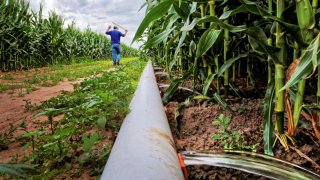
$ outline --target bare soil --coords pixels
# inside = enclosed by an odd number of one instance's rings
[[[251,98],[230,98],[229,103],[234,112],[233,114],[222,108],[217,104],[213,102],[208,103],[199,101],[193,101],[188,105],[184,107],[180,113],[180,117],[175,121],[175,116],[179,103],[184,101],[176,97],[185,96],[185,92],[177,92],[169,103],[165,105],[166,112],[176,145],[178,151],[206,151],[224,149],[221,140],[215,140],[211,137],[219,131],[219,127],[211,122],[218,118],[220,114],[232,117],[227,129],[228,132],[236,131],[243,135],[243,144],[248,145],[254,145],[258,143],[257,152],[263,154],[263,110],[262,105],[263,97],[259,94],[266,88],[260,87],[260,92],[249,90],[256,94]],[[206,166],[190,166],[188,169],[189,179],[267,179],[264,177],[258,176],[244,172],[232,169]],[[315,136],[312,129],[308,128],[300,129],[297,140],[297,149],[320,165],[320,154],[319,141]],[[311,170],[319,174],[320,170],[309,161],[301,156],[294,150],[287,151],[277,142],[274,152],[276,157],[296,164]],[[157,77],[158,82],[165,83],[164,77]],[[187,87],[190,83],[186,82],[181,85]],[[164,95],[165,89],[161,89],[161,94]]]
[[[31,117],[38,111],[33,111],[32,108],[38,106],[43,102],[61,94],[62,91],[71,92],[73,91],[73,84],[79,83],[84,80],[82,78],[75,81],[66,81],[58,83],[56,86],[48,87],[37,87],[38,90],[34,91],[29,94],[25,94],[24,97],[20,97],[17,89],[14,93],[11,93],[11,89],[0,94],[0,134],[3,134],[9,130],[10,124],[18,128],[24,119],[29,130],[37,129],[37,125],[33,122],[46,120],[44,116],[36,118]],[[20,148],[22,147],[20,143],[15,141],[14,138],[20,135],[24,132],[19,129],[14,133],[13,142],[9,146],[8,150],[0,151],[0,162],[8,162],[12,160],[12,157],[18,155],[20,158],[29,153],[28,151],[24,151]],[[55,117],[55,121],[56,120],[63,117]]]

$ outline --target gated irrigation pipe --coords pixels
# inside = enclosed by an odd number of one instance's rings
[[[176,180],[180,180],[184,179],[184,176],[180,166],[174,143],[172,136],[160,96],[151,62],[149,62],[143,72],[136,91],[130,105],[131,112],[128,114],[123,123],[113,147],[103,173],[101,179],[106,180],[130,180],[134,179],[145,180],[155,179]]]

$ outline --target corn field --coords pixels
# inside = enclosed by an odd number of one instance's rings
[[[241,0],[237,1],[225,0],[148,0],[143,6],[147,8],[145,17],[139,27],[134,39],[135,42],[142,37],[147,37],[143,46],[144,50],[156,64],[163,66],[168,74],[171,84],[163,97],[163,102],[168,102],[181,83],[188,78],[193,78],[193,91],[200,91],[202,95],[192,97],[196,99],[215,99],[219,104],[226,105],[224,99],[235,94],[240,87],[235,87],[235,82],[240,79],[245,79],[247,87],[254,91],[258,86],[265,85],[264,112],[264,152],[269,155],[273,155],[272,147],[275,141],[280,142],[287,150],[289,145],[294,144],[299,122],[303,119],[308,121],[312,126],[316,136],[320,139],[319,127],[320,123],[319,105],[320,95],[319,46],[320,37],[319,32],[319,13],[318,0],[259,0],[255,1]],[[304,102],[304,92],[313,97],[313,101]],[[173,72],[180,72],[173,77]]]
[[[52,11],[47,19],[42,16],[42,6],[38,13],[31,11],[28,3],[22,0],[0,0],[0,13],[1,17],[0,22],[0,67],[1,71],[8,71],[20,69],[28,69],[34,67],[38,67],[52,64],[65,63],[70,63],[76,61],[80,61],[84,59],[92,59],[111,58],[111,47],[109,39],[105,35],[97,34],[88,28],[83,32],[76,28],[74,23],[65,28],[64,27],[64,19]],[[132,48],[123,45],[123,57],[133,56],[137,56],[138,51]]]

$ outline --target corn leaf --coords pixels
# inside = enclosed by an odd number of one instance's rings
[[[172,32],[174,28],[166,30],[154,37],[149,40],[145,43],[144,49],[147,49],[155,46],[161,43],[164,39],[168,37],[171,32]]]
[[[251,37],[251,41],[255,43],[256,49],[258,49],[265,54],[269,55],[275,64],[280,64],[279,58],[277,57],[276,53],[279,49],[275,47],[268,45],[267,42],[264,37],[266,37],[265,34],[261,28],[257,27],[253,27],[247,28],[244,26],[234,26],[224,22],[216,17],[212,16],[208,16],[198,20],[199,23],[208,22],[212,22],[216,23],[221,27],[228,30],[233,33],[241,32],[245,33],[249,36]]]
[[[147,6],[147,3],[146,2],[142,4],[138,11],[139,12],[145,7]]]
[[[156,20],[164,16],[168,11],[172,5],[173,1],[171,0],[166,0],[164,1],[163,1],[150,10],[147,15],[146,15],[138,28],[138,29],[133,39],[132,43],[139,39],[145,30],[150,24],[151,23]]]
[[[230,82],[229,84],[229,88],[230,86],[231,90],[233,90],[236,95],[241,98],[240,93],[239,95],[238,89],[236,89]]]
[[[28,177],[27,176],[27,172],[34,171],[34,168],[30,167],[29,165],[21,164],[4,164],[0,163],[0,174],[7,174],[24,178]]]
[[[176,59],[181,47],[182,47],[184,41],[186,37],[187,33],[188,32],[184,31],[181,33],[181,36],[179,40],[179,42],[174,54],[174,59]]]
[[[258,5],[257,4],[256,2],[252,2],[247,0],[241,0],[239,1],[243,4],[242,5],[233,10],[227,11],[222,14],[219,18],[219,19],[224,20],[230,17],[239,13],[245,13],[249,12],[256,15],[259,15],[264,18],[273,20],[277,22],[283,26],[281,27],[284,27],[288,33],[292,34],[292,36],[299,44],[299,45],[303,47],[307,46],[307,45],[303,40],[300,30],[299,26],[296,26],[298,25],[288,23],[277,17],[272,15],[269,13],[264,9]]]
[[[193,67],[191,68],[183,74],[183,76],[179,78],[173,80],[169,87],[166,91],[165,94],[164,94],[162,99],[163,103],[168,103],[170,99],[176,91],[181,83],[190,76],[193,71]]]
[[[319,44],[320,34],[317,35],[317,36],[312,42],[307,49],[303,55],[302,54],[301,60],[295,71],[292,75],[290,79],[281,90],[281,91],[290,87],[294,85],[301,79],[306,78],[311,75],[310,74],[310,73],[314,73],[317,67],[320,63],[320,53]]]
[[[225,21],[221,20],[218,18],[214,16],[206,16],[202,18],[197,20],[198,23],[212,22],[217,24],[224,29],[226,29],[233,33],[242,32],[246,30],[247,29],[246,26],[243,25],[239,26],[234,26],[224,22]]]
[[[279,49],[280,48],[278,48],[268,45],[266,36],[263,30],[259,27],[252,27],[247,29],[244,31],[248,36],[249,34],[249,42],[251,46],[255,51],[263,53],[269,56],[275,65],[276,64],[280,64],[279,57],[278,59],[277,53]]]
[[[203,35],[202,35],[200,39],[197,48],[198,46],[196,53],[196,57],[198,58],[202,56],[214,45],[218,38],[221,32],[221,30],[217,30],[213,28],[215,26],[212,26],[212,27],[205,31]]]
[[[176,33],[176,35],[172,38],[171,38],[167,44],[167,47],[166,48],[169,53],[170,49],[173,45],[173,44],[179,36],[180,34],[180,32]],[[169,67],[169,71],[168,71],[170,74],[171,70],[177,61],[176,60],[175,58],[174,60],[170,62]]]
[[[178,107],[175,112],[176,112],[175,115],[175,120],[177,123],[176,128],[179,128],[179,123],[180,125],[179,120],[180,114],[183,108],[190,103],[190,98],[187,98],[184,102],[179,104]]]
[[[173,6],[178,15],[185,20],[189,16],[190,10],[188,4],[184,2],[180,2],[174,1]]]
[[[204,85],[203,89],[202,94],[206,96],[209,88],[214,78],[215,78],[216,74],[210,74],[207,78],[204,84]]]
[[[193,21],[189,24],[185,23],[185,24],[181,29],[181,31],[189,31],[193,30],[195,26],[196,26],[198,22],[197,19],[193,19]]]
[[[231,112],[233,112],[232,108],[224,101],[222,99],[219,94],[215,93],[213,97],[214,100],[222,107],[227,110]]]
[[[264,149],[264,153],[268,155],[272,156],[274,155],[272,149],[272,147],[274,139],[274,129],[272,121],[272,116],[274,109],[274,103],[275,89],[275,85],[274,81],[270,83],[269,82],[267,89],[265,97],[263,106],[264,114],[264,128],[263,133]]]
[[[179,41],[178,45],[174,54],[174,59],[176,59],[181,47],[182,47],[184,41],[187,35],[187,31],[182,31],[183,28],[184,28],[188,29],[185,27],[189,26],[190,22],[190,15],[194,12],[196,11],[196,7],[197,3],[193,3],[192,7],[187,18],[186,19],[186,23],[185,21],[184,25],[181,29],[182,33],[180,38]],[[195,23],[192,28],[196,25],[196,20],[194,21]]]
[[[248,54],[241,54],[236,57],[232,58],[228,60],[222,65],[218,74],[218,77],[221,77],[226,70],[230,68],[228,67],[231,67],[234,63],[235,62],[240,59],[248,56]]]

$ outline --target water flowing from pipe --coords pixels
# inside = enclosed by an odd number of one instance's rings
[[[206,165],[213,166],[230,168],[235,169],[262,176],[274,179],[284,180],[291,179],[320,179],[320,175],[294,164],[272,157],[260,154],[248,152],[240,151],[228,150],[223,151],[203,152],[190,151],[180,152],[183,156],[186,166],[197,165]]]

